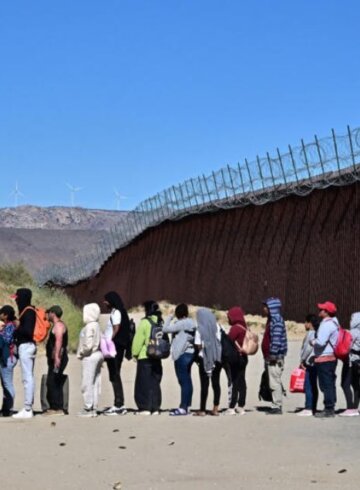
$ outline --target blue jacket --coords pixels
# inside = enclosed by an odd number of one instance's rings
[[[285,323],[283,318],[281,314],[281,303],[280,299],[272,297],[273,298],[269,298],[264,302],[267,307],[269,311],[269,322],[270,344],[270,356],[278,358],[285,357],[287,353],[288,348],[287,343],[287,337]]]

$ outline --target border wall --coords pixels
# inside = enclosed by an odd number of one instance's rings
[[[338,304],[340,321],[347,325],[351,312],[360,310],[360,183],[356,183],[313,191],[305,197],[293,195],[262,205],[253,205],[188,216],[176,221],[166,221],[156,227],[148,229],[109,258],[96,276],[65,287],[65,291],[80,305],[93,301],[102,302],[104,294],[110,290],[118,290],[128,307],[142,303],[146,299],[165,300],[226,308],[238,303],[249,313],[260,313],[262,300],[269,296],[279,296],[283,302],[284,317],[301,322],[308,312],[316,311],[316,302],[330,300]]]

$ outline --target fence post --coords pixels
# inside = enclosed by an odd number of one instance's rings
[[[215,190],[217,197],[218,201],[222,200],[221,199],[218,189],[217,185],[215,172],[213,170],[212,174],[212,178],[213,176]]]
[[[199,206],[198,199],[197,200],[197,195],[194,183],[194,180],[192,179],[190,179],[191,184],[193,191],[193,196],[195,200],[197,208]]]
[[[317,136],[316,134],[315,137],[315,141],[319,158],[323,174],[325,173],[324,165],[323,162],[321,154],[321,151],[319,143]]]
[[[251,187],[253,194],[254,192],[254,190],[253,183],[250,171],[248,162],[246,158],[245,157],[245,162],[247,169],[249,177]]]
[[[211,194],[208,187],[205,175],[204,174],[202,175],[206,190],[208,195],[209,201],[211,203],[212,203]]]
[[[267,151],[267,158],[268,162],[271,175],[271,177],[273,182],[273,186],[275,189],[275,181],[273,172],[272,168],[271,159],[269,154]]]
[[[279,161],[282,171],[284,182],[286,186],[287,184],[287,182],[286,175],[283,163],[281,154],[280,153],[279,148],[277,148],[277,153]]]
[[[302,150],[304,154],[305,162],[308,172],[310,182],[312,181],[311,176],[311,172],[309,167],[308,156],[307,158],[306,148],[303,139],[301,139],[302,149]]]
[[[294,171],[294,172],[296,179],[297,185],[299,181],[297,172],[296,163],[294,158],[292,149],[290,145],[288,145],[290,155]]]
[[[264,180],[261,168],[260,160],[258,154],[256,158],[257,159],[257,163],[259,171],[261,181],[262,185],[262,188],[265,189],[264,182]]]
[[[338,167],[338,171],[340,175],[341,172],[340,161],[339,159],[338,150],[337,144],[336,137],[334,129],[332,129],[332,134],[333,140],[335,151],[336,159]]]
[[[354,152],[352,138],[349,124],[347,127],[348,136],[350,144],[351,154],[353,166],[355,171],[356,171],[356,164]]]

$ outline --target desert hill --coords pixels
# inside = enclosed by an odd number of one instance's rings
[[[96,249],[112,227],[121,223],[127,213],[120,211],[110,211],[79,208],[55,207],[45,208],[34,206],[21,206],[14,208],[0,208],[0,264],[22,261],[31,273],[35,273],[49,264],[55,263],[59,265],[66,265],[70,263],[78,256],[86,257]]]

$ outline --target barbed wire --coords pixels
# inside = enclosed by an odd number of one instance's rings
[[[228,165],[211,174],[189,179],[178,185],[170,187],[142,202],[106,234],[104,238],[88,256],[78,256],[66,267],[53,264],[49,265],[39,272],[35,280],[41,285],[48,283],[59,285],[68,285],[95,276],[108,259],[119,249],[124,247],[148,228],[153,227],[167,220],[176,220],[188,215],[254,204],[259,205],[274,201],[291,194],[305,196],[315,189],[325,188],[331,185],[344,185],[360,180],[360,128],[353,129],[347,128],[347,133],[338,137],[333,129],[331,136],[319,139],[315,136],[313,142],[306,144],[301,140],[300,146],[292,147],[289,144],[287,153],[281,153],[277,148],[275,156],[256,157],[255,161],[249,162],[245,159],[244,163],[233,166]]]

